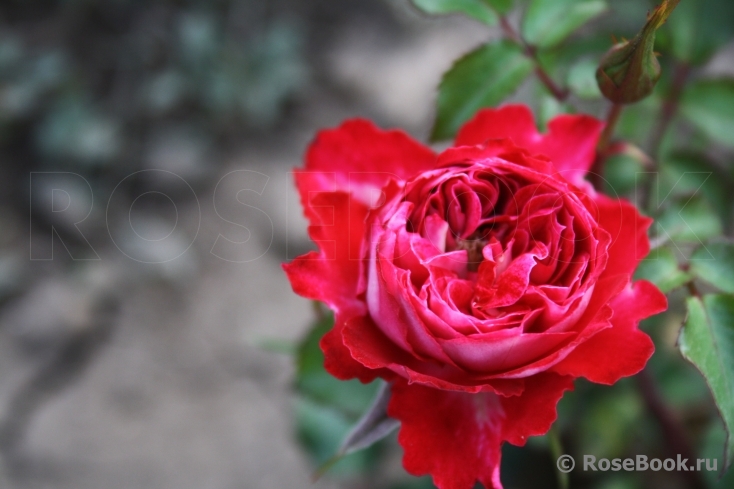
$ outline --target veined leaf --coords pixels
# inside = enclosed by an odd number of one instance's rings
[[[558,44],[584,24],[607,10],[608,6],[604,0],[531,0],[522,22],[522,32],[525,39],[529,44],[543,48],[549,48]]]
[[[471,118],[479,108],[498,105],[516,90],[533,69],[533,62],[524,55],[520,47],[508,41],[502,41],[484,45],[458,60],[444,76],[439,89],[437,118],[432,135],[432,140],[441,140],[451,138],[463,124]]]
[[[688,316],[679,338],[679,348],[684,357],[696,366],[704,376],[712,392],[715,401],[727,429],[728,434],[724,452],[724,465],[727,469],[734,458],[734,437],[730,436],[734,425],[734,296],[727,294],[707,295],[702,298],[690,297],[687,302],[688,308]]]
[[[493,2],[482,0],[413,0],[414,5],[423,11],[430,14],[439,14],[462,13],[488,25],[495,25],[498,20],[497,15],[490,4]]]

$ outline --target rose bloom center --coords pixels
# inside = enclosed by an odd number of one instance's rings
[[[407,183],[404,193],[382,220],[384,233],[374,252],[379,262],[388,257],[414,298],[428,305],[429,309],[452,325],[458,324],[450,318],[452,312],[472,316],[473,322],[460,321],[457,328],[468,334],[518,327],[525,332],[542,332],[551,326],[560,331],[582,313],[598,266],[599,241],[595,235],[598,226],[579,193],[560,180],[530,171],[518,171],[517,165],[501,164],[461,163],[427,172]]]

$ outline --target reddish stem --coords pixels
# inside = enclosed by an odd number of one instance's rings
[[[672,85],[670,90],[664,101],[654,129],[652,131],[650,139],[650,155],[654,164],[650,170],[651,174],[647,180],[642,186],[640,199],[638,204],[652,212],[654,203],[651,202],[652,192],[652,187],[656,180],[655,175],[658,171],[659,165],[660,151],[663,140],[678,110],[680,104],[680,100],[691,69],[690,65],[686,63],[680,63],[675,67]]]
[[[559,102],[565,101],[569,95],[568,89],[562,88],[557,85],[540,63],[535,47],[529,45],[513,27],[509,21],[505,16],[499,16],[501,28],[506,38],[521,46],[526,56],[533,60],[535,67],[535,72],[541,82]]]

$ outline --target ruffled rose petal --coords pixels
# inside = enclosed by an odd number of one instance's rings
[[[413,356],[390,341],[386,335],[377,327],[369,316],[361,316],[348,319],[342,331],[342,341],[349,351],[352,358],[369,369],[388,369],[412,384],[416,383],[438,389],[476,393],[481,392],[491,392],[503,396],[517,396],[523,392],[526,379],[478,379],[467,375],[467,372],[448,365],[442,365],[435,362],[420,362]]]
[[[380,196],[374,192],[379,192],[391,178],[400,181],[404,181],[434,167],[436,158],[433,151],[414,140],[403,131],[395,130],[384,131],[367,120],[355,119],[346,122],[336,129],[321,131],[311,145],[306,156],[306,168],[297,173],[298,187],[305,202],[308,193],[320,191],[331,192],[340,190],[351,193],[366,203],[373,201]]]
[[[596,215],[600,226],[610,234],[611,240],[608,250],[609,258],[602,278],[614,274],[633,274],[639,263],[649,252],[650,248],[647,230],[652,223],[652,219],[642,216],[634,205],[624,200],[612,199],[602,194],[598,194],[594,197],[593,204],[597,207],[591,212]]]
[[[399,380],[392,386],[392,395],[387,414],[402,422],[398,439],[404,450],[403,464],[406,470],[415,475],[430,474],[438,489],[472,489],[478,480],[487,488],[502,489],[499,472],[502,441],[506,440],[516,445],[524,445],[528,437],[545,434],[557,417],[556,406],[564,392],[573,388],[573,378],[549,373],[543,373],[526,380],[526,388],[520,396],[501,397],[491,393],[472,394],[468,393],[443,391]]]
[[[633,375],[642,370],[654,351],[654,345],[649,336],[638,329],[639,321],[667,309],[667,299],[654,285],[645,281],[640,281],[628,286],[609,303],[614,311],[611,319],[612,327],[602,331],[577,347],[561,362],[553,368],[555,372],[576,377],[584,377],[593,382],[610,385],[624,377]]]
[[[320,252],[310,252],[283,266],[295,293],[310,299],[323,301],[336,311],[344,314],[355,315],[364,313],[366,305],[357,298],[362,266],[362,262],[360,254],[365,232],[364,220],[368,212],[367,207],[351,199],[348,194],[340,192],[318,194],[313,200],[313,223],[309,228],[309,235],[320,248]]]
[[[500,330],[491,333],[474,335],[448,340],[439,340],[444,349],[454,362],[471,372],[478,372],[490,375],[498,375],[522,367],[549,355],[576,336],[574,333],[547,333],[541,334],[533,333],[525,334],[516,329]]]
[[[482,145],[489,140],[500,139],[510,139],[520,148],[534,147],[542,142],[543,137],[538,133],[534,116],[530,109],[523,105],[516,105],[510,104],[497,109],[489,108],[480,111],[459,130],[455,142],[456,146]]]
[[[524,445],[528,437],[542,435],[548,431],[557,417],[556,407],[565,391],[573,390],[573,378],[569,376],[559,375],[552,373],[541,373],[526,379],[525,390],[520,396],[502,398],[501,402],[506,416],[502,432],[502,438],[514,445],[520,446]]]
[[[346,322],[344,315],[336,314],[333,328],[323,336],[320,342],[320,346],[325,358],[324,363],[325,370],[335,377],[341,380],[348,380],[356,378],[365,383],[371,382],[378,377],[388,380],[395,376],[389,369],[368,369],[362,364],[354,360],[348,348],[344,345],[343,336],[343,332]]]
[[[505,415],[502,409],[499,396],[489,393],[472,394],[439,390],[417,385],[409,385],[404,381],[397,381],[392,388],[392,395],[387,414],[401,422],[398,440],[404,450],[403,465],[408,472],[417,476],[431,474],[438,489],[473,489],[477,480],[487,488],[501,489],[500,475],[501,437]]]
[[[532,112],[525,105],[508,105],[498,109],[486,109],[481,111],[459,131],[456,140],[456,146],[463,146],[485,144],[488,140],[509,138],[519,147],[533,154],[546,156],[552,161],[556,169],[566,179],[575,183],[579,182],[590,168],[595,158],[595,149],[604,124],[595,118],[584,115],[560,115],[548,123],[548,133],[544,135],[538,133]]]
[[[548,132],[536,150],[540,154],[548,156],[553,162],[557,169],[567,180],[575,182],[584,177],[592,165],[596,155],[596,149],[600,135],[604,127],[604,123],[587,115],[566,115],[558,115],[548,123]]]

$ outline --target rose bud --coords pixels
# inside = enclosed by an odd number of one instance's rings
[[[505,441],[522,447],[530,436],[546,434],[556,417],[556,404],[579,376],[606,385],[641,371],[654,350],[650,337],[638,329],[639,321],[666,309],[666,297],[649,281],[632,281],[633,272],[649,250],[647,230],[651,222],[630,203],[597,193],[585,179],[593,160],[603,123],[586,115],[561,115],[549,122],[547,134],[538,134],[532,112],[520,104],[482,111],[459,131],[455,145],[438,155],[400,131],[382,131],[366,120],[354,120],[319,134],[307,153],[305,167],[295,174],[311,237],[320,248],[283,266],[295,292],[307,298],[322,301],[335,311],[335,325],[321,340],[326,369],[337,378],[369,382],[379,377],[392,384],[388,415],[401,422],[398,441],[404,449],[403,465],[413,475],[431,474],[439,489],[473,489],[477,480],[489,488],[501,488],[500,467],[501,446]]]
[[[596,75],[597,82],[601,91],[606,98],[617,104],[631,104],[643,99],[651,94],[661,75],[661,68],[654,50],[654,46],[656,30],[662,26],[679,2],[679,0],[665,0],[649,17],[643,29],[631,41],[624,41],[613,46],[603,57],[597,70]]]

